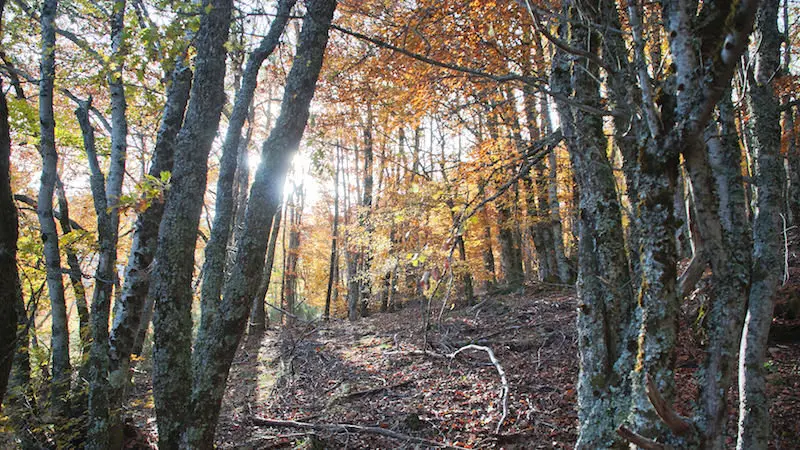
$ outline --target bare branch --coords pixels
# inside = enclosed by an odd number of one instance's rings
[[[372,37],[332,24],[331,28],[361,40],[369,42],[379,47],[396,52],[416,60],[438,67],[475,76],[492,80],[500,83],[516,81],[530,86],[539,91],[588,113],[603,116],[620,114],[576,102],[569,97],[552,91],[546,88],[547,81],[537,78],[518,74],[511,72],[500,75],[481,70],[439,61],[426,56]]]
[[[646,393],[657,414],[668,427],[675,433],[679,435],[685,435],[693,429],[693,425],[689,421],[678,414],[666,401],[660,393],[652,377],[647,373],[646,380]]]
[[[14,194],[14,199],[31,207],[35,209],[37,208],[37,201],[29,196],[22,194]],[[77,222],[69,218],[71,227],[74,229],[82,231],[88,231],[84,227]],[[57,220],[62,220],[62,216],[60,211],[56,210],[53,215]]]
[[[656,441],[645,437],[633,431],[622,425],[617,428],[617,432],[622,438],[639,447],[646,450],[667,450],[669,447]]]
[[[502,388],[501,389],[501,397],[503,412],[501,417],[495,429],[495,433],[499,433],[502,426],[508,414],[508,399],[509,387],[507,378],[504,370],[491,348],[484,346],[471,344],[462,347],[452,353],[446,355],[448,358],[453,359],[461,352],[467,350],[476,350],[485,351],[488,355],[492,363],[495,367],[501,379]]]
[[[254,425],[274,427],[304,428],[322,431],[339,433],[356,432],[380,435],[401,441],[417,443],[436,448],[442,448],[464,450],[464,447],[457,446],[412,436],[377,427],[363,426],[351,424],[319,424],[309,423],[287,420],[266,419],[252,416],[251,420]]]

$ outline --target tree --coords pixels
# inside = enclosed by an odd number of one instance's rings
[[[294,62],[288,75],[280,113],[273,129],[262,148],[262,156],[249,197],[243,234],[229,280],[225,286],[219,312],[209,326],[199,329],[192,361],[194,386],[192,394],[192,422],[185,435],[190,446],[200,448],[211,447],[227,376],[236,349],[243,333],[259,278],[262,274],[267,242],[266,230],[280,203],[283,183],[290,163],[304,131],[309,114],[309,106],[314,93],[328,39],[328,30],[336,4],[335,0],[317,0],[308,2]]]
[[[206,181],[208,156],[219,121],[224,100],[225,48],[230,22],[232,2],[228,0],[212,0],[203,4],[209,8],[202,17],[195,41],[196,50],[194,78],[184,121],[175,141],[175,162],[160,228],[149,295],[155,298],[154,331],[154,362],[153,389],[159,428],[159,445],[168,448],[177,448],[189,418],[191,385],[185,381],[191,379],[192,297],[191,285],[193,268],[194,252]]]
[[[8,107],[0,79],[0,214],[1,218],[0,223],[0,316],[2,317],[0,325],[0,390],[0,408],[2,408],[3,402],[7,387],[17,344],[17,330],[18,316],[17,306],[21,299],[21,291],[16,262],[18,227],[17,211],[13,199],[10,180],[10,166],[11,148],[10,131],[8,119]],[[1,0],[0,5],[0,35],[2,35],[2,18],[6,0]]]
[[[53,105],[53,97],[55,73],[55,21],[57,5],[57,0],[48,0],[43,2],[40,16],[41,30],[41,53],[39,95],[39,117],[41,125],[40,152],[42,156],[42,173],[37,205],[37,213],[39,220],[47,269],[47,282],[52,314],[52,346],[53,362],[52,366],[53,378],[50,398],[54,417],[61,417],[67,412],[67,393],[70,387],[71,369],[69,354],[69,339],[66,304],[61,269],[61,258],[57,231],[52,208],[57,171],[58,157],[55,145],[55,123]]]
[[[748,123],[752,131],[755,174],[756,208],[753,220],[753,260],[752,281],[739,357],[739,387],[740,391],[738,449],[767,449],[769,441],[769,404],[766,393],[764,366],[768,335],[772,319],[776,292],[780,283],[781,273],[776,268],[781,266],[783,226],[780,219],[783,206],[783,174],[781,150],[780,104],[772,83],[773,76],[780,70],[780,49],[782,37],[777,28],[779,0],[768,0],[760,3],[756,17],[756,41],[760,43],[753,58],[756,64],[748,73],[749,103],[752,115]]]

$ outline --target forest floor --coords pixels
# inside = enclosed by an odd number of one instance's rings
[[[219,448],[372,448],[430,448],[428,444],[371,433],[376,429],[422,438],[458,448],[573,448],[577,430],[575,381],[578,373],[575,319],[576,302],[574,290],[535,285],[513,294],[483,298],[477,306],[445,310],[440,324],[433,320],[425,337],[422,302],[407,304],[398,312],[372,315],[353,324],[347,321],[300,323],[281,332],[270,329],[261,342],[244,342],[234,360],[217,434]],[[800,430],[800,341],[770,342],[768,371],[774,441],[772,449],[796,448]],[[697,387],[694,377],[702,353],[695,349],[699,338],[692,329],[692,304],[688,301],[681,318],[680,346],[677,361],[677,381],[680,388],[676,408],[686,414]],[[152,445],[156,440],[149,375],[145,369],[137,373],[133,418],[140,430],[130,447]],[[508,413],[497,431],[503,412],[501,376],[485,350],[466,350],[453,357],[446,355],[470,343],[491,348],[508,380]],[[350,424],[373,429],[341,428],[313,429],[289,425],[269,426],[268,420],[282,420],[316,424]]]

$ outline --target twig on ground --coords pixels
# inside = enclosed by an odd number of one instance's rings
[[[479,309],[491,299],[491,297],[487,296],[486,299],[482,300],[482,301],[475,305],[470,308],[470,313]]]
[[[390,385],[381,386],[365,390],[354,392],[343,396],[336,399],[333,403],[338,403],[346,401],[353,398],[365,396],[373,394],[387,390],[396,388],[404,386],[409,384],[413,382],[413,379],[409,379]]]
[[[388,429],[377,427],[364,426],[352,424],[320,424],[300,422],[288,420],[281,420],[267,419],[256,417],[251,417],[252,423],[259,426],[280,427],[303,428],[339,433],[358,432],[379,435],[403,441],[412,442],[438,448],[443,448],[463,450],[466,447],[462,447],[395,432]]]

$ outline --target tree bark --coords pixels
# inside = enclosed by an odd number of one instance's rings
[[[778,0],[765,0],[760,3],[756,19],[756,42],[760,42],[755,58],[755,72],[748,75],[749,103],[752,114],[749,123],[753,139],[752,150],[754,154],[756,207],[753,223],[753,247],[752,282],[740,351],[739,375],[740,407],[737,449],[767,449],[770,437],[769,402],[767,395],[764,364],[769,331],[772,320],[776,292],[780,284],[783,247],[781,214],[783,205],[783,159],[781,155],[781,136],[779,100],[771,84],[773,75],[780,69],[779,60],[781,37],[777,27]]]
[[[718,123],[711,122],[706,131],[708,158],[703,164],[709,164],[712,180],[703,181],[696,176],[698,158],[689,156],[685,161],[692,182],[698,234],[703,243],[701,252],[710,260],[712,271],[713,300],[707,314],[707,338],[706,353],[700,383],[700,428],[706,448],[721,449],[725,447],[726,425],[728,415],[727,404],[727,393],[733,381],[735,365],[733,364],[741,334],[745,306],[750,286],[751,235],[745,212],[746,208],[741,172],[741,153],[738,136],[734,123],[733,108],[730,95],[726,94],[720,101]]]
[[[218,314],[208,327],[199,329],[192,363],[194,384],[192,396],[192,422],[184,434],[184,443],[193,448],[211,448],[228,372],[244,329],[252,300],[258,285],[257,280],[262,274],[267,242],[265,231],[279,204],[286,172],[301,138],[309,116],[309,105],[314,93],[328,39],[328,30],[336,4],[335,0],[308,1],[296,56],[287,79],[280,115],[262,150],[262,158],[251,191],[246,214],[245,229],[229,280],[225,287]]]
[[[279,0],[275,17],[266,36],[262,40],[257,48],[249,56],[234,103],[222,149],[219,176],[217,184],[214,221],[208,242],[205,248],[205,259],[202,271],[203,275],[201,298],[202,313],[201,324],[209,321],[216,312],[225,279],[225,265],[234,214],[234,196],[233,187],[238,164],[242,129],[252,103],[257,83],[258,74],[263,63],[273,52],[280,40],[296,0]]]
[[[372,250],[371,246],[373,229],[371,214],[373,198],[373,116],[371,105],[367,104],[366,123],[363,130],[364,138],[364,153],[363,194],[359,216],[359,226],[364,228],[367,242],[360,250],[359,285],[359,312],[362,317],[366,317],[368,313],[368,307],[372,292],[372,281],[371,272]]]
[[[157,243],[159,227],[164,210],[164,195],[149,199],[150,206],[137,216],[128,262],[126,267],[120,302],[115,305],[115,313],[109,341],[111,395],[110,404],[112,408],[118,407],[124,394],[124,385],[127,383],[131,354],[141,354],[143,343],[152,318],[154,299],[148,295],[151,280],[150,274]],[[167,88],[166,99],[158,132],[148,176],[156,180],[162,180],[162,174],[169,174],[173,168],[175,139],[181,126],[188,101],[192,77],[192,71],[186,66],[185,55],[177,57],[176,65]]]
[[[48,289],[52,314],[52,331],[51,340],[52,362],[52,374],[51,405],[54,418],[60,418],[67,410],[68,404],[67,395],[70,387],[71,369],[69,353],[69,338],[67,314],[61,268],[61,259],[57,232],[52,206],[57,172],[58,156],[55,145],[55,124],[53,104],[53,96],[55,72],[55,23],[57,0],[45,0],[42,4],[40,19],[42,32],[39,92],[39,116],[41,127],[40,150],[43,162],[40,188],[37,203],[37,214],[40,225],[45,257]]]
[[[119,202],[125,172],[128,128],[126,114],[127,107],[122,77],[124,65],[124,18],[126,7],[126,0],[115,0],[112,5],[111,22],[111,59],[110,72],[107,76],[109,85],[112,121],[110,163],[106,182],[99,166],[88,116],[88,103],[79,120],[84,136],[90,133],[91,142],[84,141],[91,171],[90,183],[97,216],[99,255],[92,301],[92,344],[89,360],[89,428],[86,446],[90,449],[104,449],[119,443],[122,439],[117,410],[109,411],[109,316],[116,275],[117,248],[119,224]],[[109,433],[113,426],[116,436],[112,443]]]
[[[175,148],[175,163],[159,232],[150,291],[155,300],[153,370],[153,390],[159,430],[159,446],[165,448],[177,448],[189,419],[191,386],[187,381],[191,378],[191,353],[192,321],[191,317],[193,264],[197,232],[206,184],[208,156],[217,129],[224,100],[225,49],[231,18],[232,0],[212,0],[204,4],[208,6],[207,12],[202,16],[195,42],[197,53],[195,60],[195,74],[183,126],[176,137]]]
[[[65,247],[64,251],[67,257],[68,273],[73,292],[75,299],[75,303],[79,318],[79,334],[81,345],[81,371],[88,367],[87,364],[91,346],[91,336],[90,317],[85,290],[82,279],[82,272],[77,255],[72,247],[68,243]],[[56,195],[60,214],[59,221],[62,231],[65,236],[69,234],[72,230],[69,212],[69,204],[60,177],[57,177],[56,184]],[[88,379],[88,373],[81,373],[81,376]]]
[[[603,118],[556,101],[579,192],[578,297],[578,344],[581,369],[578,382],[578,409],[580,431],[576,448],[622,448],[623,444],[616,433],[616,427],[626,419],[630,406],[630,373],[635,357],[630,345],[634,308],[630,274],[613,171],[606,154],[607,140],[603,131]],[[570,31],[571,45],[598,54],[601,47],[601,37],[589,24],[599,16],[595,5],[580,1],[576,3],[582,14],[577,14],[577,9],[565,8],[574,21]],[[572,67],[571,86],[575,100],[583,105],[600,106],[597,64],[580,60]],[[570,93],[570,68],[563,50],[557,49],[551,77],[552,89],[562,94]],[[567,36],[567,24],[562,24],[563,38]]]
[[[303,185],[294,185],[289,204],[287,209],[289,214],[288,220],[289,238],[289,245],[285,252],[286,263],[284,269],[285,276],[284,297],[286,300],[286,304],[285,308],[289,314],[286,319],[286,323],[290,325],[294,323],[294,319],[293,315],[296,315],[296,308],[299,299],[298,294],[298,275],[297,270],[300,254],[300,230],[303,206]]]
[[[483,264],[488,276],[488,277],[484,282],[484,289],[487,293],[494,289],[497,282],[495,270],[495,264],[492,243],[491,225],[489,219],[488,207],[485,205],[483,209],[482,217],[484,222],[483,229],[483,239],[485,246],[483,254]]]
[[[281,215],[282,208],[278,207],[273,218],[264,267],[262,278],[260,282],[258,291],[254,298],[253,305],[252,318],[250,324],[249,334],[257,336],[261,336],[269,324],[268,315],[265,310],[265,306],[266,296],[270,286],[276,246],[281,223]]]
[[[18,341],[17,336],[18,315],[17,306],[21,299],[21,291],[16,262],[18,230],[18,220],[16,207],[13,200],[12,189],[10,182],[10,129],[8,119],[8,110],[5,95],[0,80],[0,411],[2,408],[3,400],[7,389],[14,356]],[[0,20],[2,20],[2,10],[4,5],[0,5]]]
[[[334,206],[331,243],[328,284],[327,285],[324,312],[324,317],[326,321],[330,319],[330,315],[332,295],[336,265],[338,260],[337,248],[338,240],[339,210],[339,182],[340,160],[340,150],[338,146],[335,153],[334,170]]]

